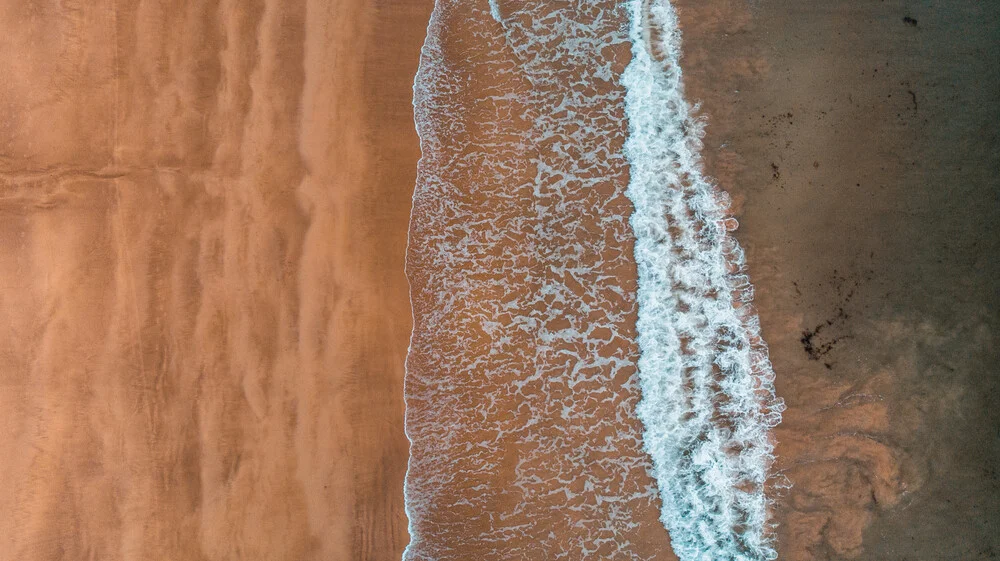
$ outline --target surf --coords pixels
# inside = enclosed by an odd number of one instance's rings
[[[630,181],[626,194],[636,207],[629,221],[636,238],[635,257],[638,273],[638,367],[642,398],[636,412],[644,425],[643,444],[651,459],[663,506],[661,520],[670,533],[672,546],[682,561],[749,561],[775,558],[766,488],[773,457],[769,431],[779,423],[783,404],[774,394],[774,375],[753,303],[753,288],[746,273],[744,253],[731,233],[737,222],[727,214],[729,197],[705,176],[701,158],[703,123],[685,98],[681,67],[681,35],[675,9],[665,0],[629,0],[628,5],[633,58],[622,77],[629,131],[624,150],[630,162]]]

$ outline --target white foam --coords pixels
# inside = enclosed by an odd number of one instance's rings
[[[676,20],[668,4],[652,6],[658,29],[654,58],[646,49],[642,2],[629,2],[634,58],[622,80],[628,91],[606,86],[619,80],[607,48],[627,42],[622,4],[582,1],[554,8],[543,2],[511,4],[438,0],[430,21],[414,90],[414,113],[421,144],[407,261],[414,323],[406,375],[406,430],[412,448],[404,492],[411,539],[403,558],[413,561],[468,558],[470,521],[476,522],[475,551],[499,551],[516,542],[508,558],[582,559],[603,548],[624,559],[655,559],[660,553],[639,544],[641,514],[654,506],[657,491],[646,479],[652,470],[662,499],[661,517],[682,560],[766,559],[774,556],[767,535],[767,501],[762,491],[770,463],[769,428],[777,422],[781,406],[773,395],[770,366],[750,302],[751,292],[739,248],[726,232],[725,197],[701,176],[700,126],[683,97]],[[625,247],[634,232],[639,277],[642,401],[637,410],[646,427],[643,442],[633,424],[636,394],[628,345],[635,298],[616,275],[632,261]],[[486,84],[476,101],[462,97],[478,73],[502,70],[500,59],[517,66],[516,80]],[[511,481],[502,487],[482,482],[476,474],[498,474],[506,445],[522,446]],[[610,204],[600,187],[620,186],[630,164],[631,232],[623,220],[628,204]],[[626,94],[630,131],[625,154],[609,147],[624,138],[620,111]],[[474,48],[471,60],[448,60],[448,40]],[[456,509],[469,517],[442,527],[440,513]],[[503,124],[511,117],[530,124],[524,129]],[[543,532],[566,520],[570,512],[574,525]]]
[[[504,20],[499,7],[498,0],[489,0],[490,11],[491,17],[498,23],[503,24]]]
[[[628,196],[636,207],[630,221],[636,238],[635,254],[639,277],[638,301],[639,373],[643,397],[637,412],[645,427],[642,443],[651,457],[663,505],[660,518],[671,534],[672,546],[682,561],[710,561],[775,559],[765,486],[773,457],[768,431],[779,422],[783,404],[774,394],[773,373],[751,301],[753,291],[744,272],[743,252],[727,230],[736,225],[725,213],[729,199],[704,176],[700,154],[702,125],[685,99],[680,66],[680,33],[674,8],[665,0],[629,0],[632,59],[621,80],[626,89],[626,114],[630,124],[625,150],[632,168]]]
[[[627,44],[624,9],[618,2],[498,3],[437,0],[414,88],[414,112],[421,145],[407,259],[415,324],[406,370],[406,431],[412,447],[404,491],[411,541],[403,557],[409,561],[460,559],[486,555],[485,559],[585,559],[599,555],[650,561],[662,553],[639,539],[657,498],[634,414],[638,396],[634,373],[633,323],[634,294],[618,275],[632,266],[631,233],[624,217],[631,206],[622,194],[629,164],[618,146],[624,141],[623,88],[607,86],[621,71],[621,46]]]

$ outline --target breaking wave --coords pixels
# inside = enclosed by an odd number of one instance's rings
[[[626,111],[630,125],[625,151],[632,167],[627,195],[636,206],[630,221],[636,237],[635,254],[639,277],[638,304],[639,377],[643,395],[637,412],[645,427],[643,443],[651,457],[663,504],[661,519],[669,531],[673,548],[682,560],[712,561],[773,559],[777,556],[769,539],[768,502],[764,491],[773,458],[769,430],[779,422],[783,404],[774,394],[772,369],[752,304],[753,289],[745,273],[743,252],[729,232],[737,222],[726,214],[729,198],[703,175],[700,155],[702,125],[685,99],[680,64],[680,33],[675,11],[666,0],[629,1],[632,60],[621,79],[626,89]]]

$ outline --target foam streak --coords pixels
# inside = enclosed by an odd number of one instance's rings
[[[645,427],[644,446],[651,457],[663,504],[661,518],[671,535],[673,548],[683,561],[761,560],[775,558],[764,490],[772,460],[769,430],[779,422],[783,404],[774,394],[773,373],[751,301],[753,293],[744,269],[743,252],[729,232],[737,224],[725,214],[729,199],[703,175],[700,155],[702,127],[685,99],[680,66],[680,35],[676,14],[666,0],[630,0],[629,7],[633,58],[623,76],[630,133],[624,149],[632,167],[628,195],[636,207],[630,221],[636,238],[635,253],[639,279],[638,300],[639,374],[643,397],[637,412]]]

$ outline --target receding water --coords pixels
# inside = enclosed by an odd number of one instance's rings
[[[683,97],[679,65],[679,33],[669,4],[634,2],[524,2],[439,0],[431,19],[413,94],[422,151],[414,199],[407,264],[415,320],[406,377],[407,432],[412,449],[405,490],[411,537],[406,559],[657,559],[668,547],[666,527],[681,559],[760,559],[774,556],[766,538],[767,520],[763,486],[771,459],[767,433],[780,414],[738,247],[730,235],[724,195],[701,176],[699,126]]]

